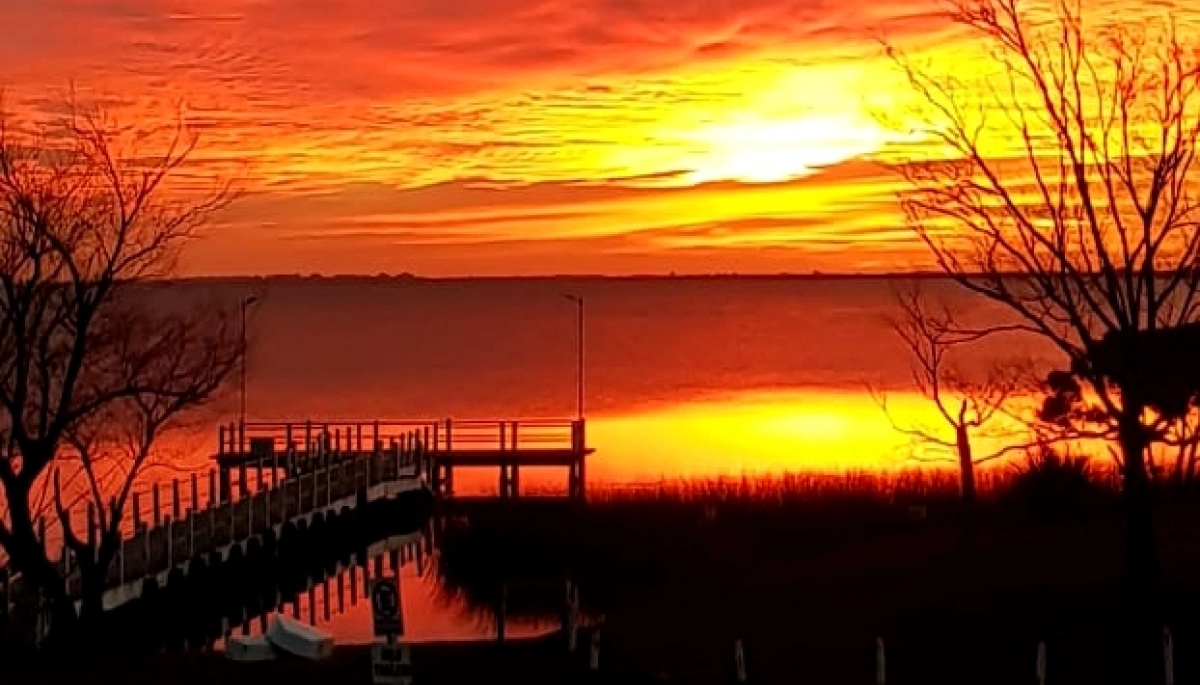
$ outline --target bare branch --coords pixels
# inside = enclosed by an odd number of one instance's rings
[[[0,459],[0,481],[8,507],[9,555],[14,566],[37,570],[51,599],[62,599],[42,544],[34,545],[36,520],[49,501],[63,526],[66,544],[90,561],[81,568],[86,573],[103,574],[119,542],[122,513],[133,487],[155,460],[158,441],[219,394],[244,351],[229,311],[189,300],[169,286],[148,280],[170,274],[181,252],[210,217],[234,198],[230,183],[219,179],[206,189],[179,182],[198,139],[180,122],[172,131],[126,129],[71,100],[63,120],[24,126],[0,115],[0,431],[10,446]],[[97,514],[98,535],[77,536],[66,523],[75,508],[90,504]],[[158,140],[163,144],[150,151],[143,143]],[[46,497],[49,473],[54,497]],[[85,605],[94,607],[96,598],[84,598]]]

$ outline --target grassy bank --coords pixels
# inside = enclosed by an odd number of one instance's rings
[[[1169,624],[1175,635],[1177,680],[1200,672],[1188,656],[1200,652],[1200,511],[1193,497],[1163,491],[1158,512],[1163,582],[1147,596],[1132,596],[1122,581],[1124,546],[1118,494],[1109,478],[1059,464],[1034,474],[997,470],[981,478],[980,534],[973,553],[960,547],[961,513],[954,474],[805,476],[667,484],[652,489],[595,491],[586,507],[553,502],[467,505],[452,514],[442,541],[437,574],[446,591],[463,597],[481,611],[491,611],[504,584],[510,613],[550,616],[560,611],[563,578],[579,581],[586,611],[607,615],[606,650],[629,668],[679,681],[722,682],[731,674],[733,640],[743,639],[751,672],[762,682],[871,682],[875,638],[888,644],[889,682],[1009,683],[1032,679],[1037,642],[1047,641],[1052,682],[1161,682],[1161,627]]]

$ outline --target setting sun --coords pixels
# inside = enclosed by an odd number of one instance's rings
[[[695,141],[698,147],[706,148],[687,161],[687,166],[696,168],[686,176],[691,183],[731,180],[755,183],[775,183],[792,180],[816,173],[823,168],[878,151],[888,139],[880,127],[838,116],[812,116],[789,121],[773,121],[747,116],[735,122],[703,128],[684,138]]]

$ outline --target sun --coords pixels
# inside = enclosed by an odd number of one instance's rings
[[[791,119],[771,120],[749,117],[698,128],[684,136],[697,150],[686,160],[686,180],[694,184],[725,180],[753,183],[771,183],[787,181],[809,175],[821,168],[880,151],[887,143],[887,132],[874,122],[843,115],[815,115]]]

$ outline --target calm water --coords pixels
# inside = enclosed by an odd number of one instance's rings
[[[888,390],[890,407],[904,420],[935,423],[925,402],[913,396],[908,352],[891,329],[895,292],[911,282],[876,279],[633,280],[393,281],[290,281],[210,285],[212,294],[235,303],[243,293],[261,297],[251,310],[247,408],[249,419],[493,418],[572,417],[576,400],[576,307],[563,294],[576,292],[585,298],[586,393],[589,441],[599,452],[589,467],[593,482],[623,482],[792,469],[841,469],[903,465],[910,451],[867,388]],[[926,280],[921,288],[971,320],[995,320],[999,313],[947,282]],[[1008,340],[975,350],[960,359],[965,368],[980,368],[991,355],[1038,353]]]
[[[241,297],[256,295],[260,301],[250,309],[247,412],[250,420],[493,419],[573,417],[576,407],[576,307],[563,294],[581,294],[586,300],[586,407],[589,442],[598,452],[589,464],[590,486],[676,478],[815,469],[893,468],[909,464],[910,444],[895,431],[868,387],[885,390],[898,420],[938,426],[926,402],[913,394],[908,352],[891,329],[896,289],[910,284],[886,279],[702,280],[541,280],[433,282],[303,280],[187,284],[236,308]],[[405,609],[409,630],[415,639],[465,638],[487,634],[488,628],[456,607],[439,602],[431,585],[405,569]],[[924,281],[923,289],[968,319],[996,321],[1000,314],[946,282]],[[342,640],[361,641],[369,638],[369,614],[362,603],[326,623]],[[975,350],[959,360],[966,369],[981,369],[990,357],[1044,353],[1008,340]],[[522,474],[523,486],[537,488],[562,486],[560,474]],[[457,477],[464,490],[495,490],[493,474]],[[215,434],[207,433],[188,449],[194,458],[214,452]],[[236,419],[236,394],[221,406],[226,421]]]

